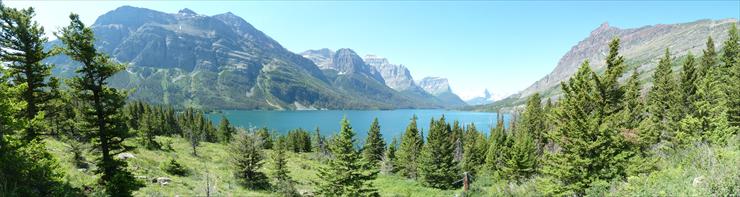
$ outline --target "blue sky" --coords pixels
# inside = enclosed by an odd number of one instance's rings
[[[523,89],[550,72],[556,65],[561,56],[603,22],[619,28],[633,28],[647,25],[689,22],[702,19],[740,18],[740,1],[564,1],[560,2],[542,1],[525,2],[507,1],[434,1],[430,2],[414,1],[363,1],[359,2],[327,1],[316,2],[294,1],[267,2],[263,1],[186,1],[182,2],[160,1],[3,1],[8,7],[35,7],[38,12],[36,19],[50,31],[67,24],[67,15],[71,12],[78,13],[86,24],[92,24],[97,16],[123,5],[129,5],[173,13],[183,8],[189,8],[200,14],[213,15],[229,11],[243,18],[290,50],[297,53],[310,49],[325,48],[352,48],[361,55],[372,54],[386,57],[393,63],[406,65],[417,80],[427,76],[440,76],[449,78],[453,91],[464,97],[481,94],[486,87],[494,94],[511,94]]]

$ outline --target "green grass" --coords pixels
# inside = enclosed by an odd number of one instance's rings
[[[210,178],[212,193],[218,196],[276,196],[269,191],[258,191],[250,190],[240,186],[232,174],[230,159],[231,154],[228,150],[228,144],[203,143],[197,148],[198,156],[193,156],[188,142],[181,138],[157,137],[159,142],[171,141],[173,150],[150,150],[138,148],[130,152],[137,158],[128,159],[129,169],[145,183],[145,187],[135,192],[134,196],[204,196],[206,189],[206,175]],[[373,184],[379,191],[382,196],[418,196],[422,197],[437,196],[452,196],[461,190],[440,190],[421,186],[418,182],[393,175],[379,175]],[[314,153],[296,153],[288,152],[288,165],[291,177],[297,182],[296,189],[302,193],[313,193],[314,188],[313,181],[318,180],[317,171],[322,164],[313,158]],[[69,145],[51,138],[47,143],[47,147],[58,159],[67,176],[67,180],[75,187],[95,187],[97,176],[90,170],[82,170],[77,168],[72,161],[72,156],[69,152]],[[181,164],[189,170],[188,175],[182,177],[168,174],[161,168],[162,164],[167,162],[173,157]],[[262,171],[270,175],[272,166],[270,158],[272,151],[266,149],[265,154],[266,159]],[[171,183],[163,186],[151,181],[158,177],[165,177],[173,179]],[[90,153],[85,153],[86,159],[90,169],[94,169],[92,162],[94,158]],[[130,145],[135,145],[133,139]]]

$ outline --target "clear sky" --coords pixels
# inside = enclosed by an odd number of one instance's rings
[[[98,16],[123,5],[129,5],[173,13],[183,8],[188,8],[200,14],[213,15],[229,11],[241,17],[279,42],[288,49],[297,53],[310,49],[325,48],[352,48],[361,55],[374,54],[388,58],[393,63],[406,65],[417,80],[427,76],[439,76],[449,78],[453,91],[463,97],[480,96],[486,87],[494,94],[509,94],[518,92],[550,72],[556,65],[560,57],[602,23],[607,22],[612,26],[620,28],[632,28],[650,25],[689,22],[702,19],[740,18],[740,1],[564,1],[560,2],[542,1],[521,2],[511,1],[471,1],[467,2],[451,1],[364,1],[360,2],[332,1],[311,2],[299,1],[280,1],[276,2],[254,1],[130,1],[6,1],[5,5],[13,7],[35,7],[38,12],[36,19],[50,31],[68,23],[67,15],[71,12],[78,13],[86,24],[92,24]]]

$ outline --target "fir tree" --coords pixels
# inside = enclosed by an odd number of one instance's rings
[[[35,13],[34,8],[20,9],[10,8],[0,4],[0,49],[0,61],[7,62],[8,73],[11,77],[12,84],[17,85],[25,84],[25,87],[19,96],[26,103],[24,107],[21,111],[22,117],[29,121],[29,125],[26,129],[23,137],[24,141],[28,142],[35,139],[40,135],[44,134],[45,127],[42,123],[44,116],[43,112],[47,109],[49,101],[55,97],[51,90],[57,88],[58,84],[58,80],[50,75],[53,65],[42,62],[43,60],[56,54],[56,50],[48,51],[44,50],[44,45],[49,40],[45,35],[44,29],[40,24],[33,20]],[[35,119],[37,115],[41,115],[41,119]]]
[[[430,128],[426,142],[423,146],[420,159],[419,157],[419,171],[420,179],[423,185],[430,187],[442,189],[450,189],[454,187],[453,182],[458,179],[458,175],[459,171],[457,163],[454,160],[454,153],[455,145],[449,138],[452,132],[449,124],[445,120],[444,116],[436,121],[433,118],[430,123]]]
[[[398,143],[396,138],[393,138],[391,143],[389,145],[385,152],[383,159],[382,158],[381,172],[388,174],[395,173],[397,170],[397,159],[396,155]]]
[[[609,93],[605,91],[597,91],[603,87],[599,83],[599,76],[592,71],[586,61],[581,66],[575,75],[561,85],[564,95],[559,101],[559,105],[553,116],[557,119],[556,128],[551,135],[553,140],[560,148],[559,152],[547,154],[546,163],[542,171],[554,179],[556,184],[546,193],[565,195],[583,195],[586,188],[590,187],[592,183],[599,181],[606,181],[626,176],[625,166],[628,160],[633,154],[629,149],[620,131],[610,121],[618,119],[609,113]]]
[[[274,185],[275,191],[279,193],[283,196],[299,196],[296,191],[294,186],[294,182],[289,175],[289,171],[287,165],[287,159],[285,141],[286,141],[284,136],[279,136],[277,141],[272,158],[273,170],[272,178],[273,178],[275,183]]]
[[[234,166],[234,175],[244,187],[251,189],[266,189],[269,185],[267,177],[260,169],[262,167],[264,158],[261,142],[252,134],[239,133],[231,146],[231,153],[233,153],[232,162]]]
[[[680,103],[676,95],[677,91],[671,68],[671,58],[668,49],[666,49],[664,57],[660,59],[659,63],[653,75],[653,86],[648,94],[646,104],[647,116],[641,126],[639,137],[640,141],[643,146],[650,146],[662,141],[666,142],[670,142],[673,137],[676,130],[680,109],[675,105]]]
[[[680,88],[680,109],[682,109],[682,114],[686,114],[693,113],[695,110],[692,103],[696,100],[696,89],[698,77],[696,69],[696,65],[694,56],[690,52],[686,58],[682,66],[682,69],[680,73],[680,82],[679,80]]]
[[[464,152],[463,156],[462,165],[462,172],[468,172],[472,174],[476,174],[480,168],[484,163],[485,159],[485,154],[488,147],[488,143],[482,133],[478,132],[474,124],[470,124],[466,129],[465,136]]]
[[[226,117],[222,117],[219,126],[217,133],[217,135],[218,141],[226,143],[230,142],[232,140],[233,136],[236,132],[236,129],[232,126],[231,125],[229,121]]]
[[[541,153],[543,146],[547,143],[545,140],[544,134],[546,127],[546,118],[544,110],[541,104],[541,98],[538,92],[528,98],[526,107],[523,113],[522,112],[521,124],[519,124],[519,129],[523,132],[529,133],[530,136],[534,139],[538,154]]]
[[[728,97],[729,110],[727,115],[730,126],[735,127],[735,130],[740,130],[740,34],[738,34],[736,25],[733,23],[728,33],[728,39],[726,40],[722,49],[723,53],[721,57],[722,64],[721,65],[721,75],[722,73],[721,81],[730,86],[725,90]]]
[[[364,160],[359,151],[354,148],[355,139],[355,135],[349,122],[345,117],[341,122],[341,128],[340,132],[329,147],[333,157],[329,160],[327,165],[320,168],[318,174],[320,181],[317,185],[317,194],[321,196],[379,196],[377,192],[372,186],[371,181],[374,180],[378,172],[377,170],[373,170],[368,161]]]
[[[418,157],[422,147],[423,143],[417,127],[417,117],[413,116],[404,133],[401,139],[401,143],[397,152],[397,163],[399,174],[405,177],[415,179],[418,175],[417,169],[418,167]]]
[[[508,151],[503,170],[503,174],[513,178],[516,180],[521,180],[529,177],[536,172],[537,158],[537,148],[531,133],[520,130],[513,134],[512,144]]]
[[[365,144],[362,150],[363,155],[364,159],[374,165],[378,164],[383,158],[383,154],[385,150],[386,145],[384,141],[380,132],[380,126],[376,117],[371,124],[367,137],[365,141]]]
[[[501,171],[504,165],[505,157],[507,152],[508,147],[506,143],[508,141],[504,126],[504,120],[503,115],[499,112],[497,112],[497,122],[496,127],[492,128],[490,132],[490,142],[486,153],[485,162],[485,167],[491,172],[495,174]]]
[[[66,45],[65,52],[72,60],[79,61],[82,65],[77,71],[78,75],[71,80],[69,84],[76,97],[85,102],[80,110],[84,119],[83,131],[94,137],[94,146],[100,151],[101,157],[97,163],[102,183],[106,186],[106,190],[109,194],[119,196],[130,196],[132,191],[142,186],[126,168],[126,162],[117,160],[113,156],[129,149],[123,143],[130,135],[125,124],[125,117],[121,110],[125,104],[126,94],[107,85],[108,79],[118,72],[124,69],[123,65],[116,63],[104,54],[97,51],[94,45],[94,35],[91,28],[87,27],[79,20],[79,16],[75,14],[70,15],[71,22],[69,26],[62,29],[58,38]]]

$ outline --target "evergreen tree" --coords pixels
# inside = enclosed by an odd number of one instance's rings
[[[462,163],[462,172],[468,172],[472,174],[476,174],[485,161],[485,154],[488,147],[488,143],[482,133],[478,132],[474,124],[470,124],[466,129],[464,144],[464,151]]]
[[[382,172],[386,174],[389,174],[397,172],[397,159],[396,155],[398,144],[397,139],[393,138],[387,149],[386,149],[382,160],[381,171]]]
[[[252,134],[239,133],[231,146],[231,153],[233,153],[232,162],[234,166],[234,175],[244,187],[251,189],[266,189],[269,185],[266,175],[262,172],[260,170],[263,164],[263,158],[264,160],[263,152],[260,140]]]
[[[383,154],[385,150],[386,145],[384,141],[380,132],[380,128],[379,123],[376,117],[371,124],[363,149],[362,153],[365,160],[370,162],[373,165],[377,165],[383,158]]]
[[[528,99],[526,107],[523,113],[522,112],[521,124],[519,124],[519,129],[523,132],[529,133],[529,135],[534,139],[538,154],[540,154],[544,145],[546,143],[544,134],[546,127],[546,116],[541,104],[541,98],[539,93],[535,93]]]
[[[313,138],[312,138],[314,146],[313,150],[316,154],[317,156],[320,160],[325,158],[329,156],[329,151],[327,147],[326,142],[327,141],[320,133],[320,129],[317,127],[315,131],[315,134]]]
[[[618,119],[613,115],[606,115],[610,113],[608,103],[610,94],[606,91],[598,91],[603,87],[599,83],[599,76],[592,71],[586,61],[581,66],[575,75],[561,85],[564,95],[559,101],[559,105],[553,116],[557,119],[556,128],[551,135],[553,140],[560,148],[559,152],[551,153],[546,156],[547,165],[543,167],[543,172],[555,180],[554,186],[546,193],[565,195],[583,195],[586,188],[590,187],[593,182],[607,181],[626,176],[625,166],[633,154],[628,148],[627,144],[619,130],[612,121]]]
[[[506,133],[504,126],[504,120],[503,115],[499,112],[497,112],[497,122],[496,127],[491,129],[490,134],[490,144],[488,145],[488,149],[486,153],[485,163],[485,167],[491,172],[496,173],[501,171],[504,165],[505,157],[507,152],[508,147],[506,143],[508,141]]]
[[[454,160],[454,153],[455,145],[449,138],[452,132],[449,124],[445,120],[444,116],[436,121],[433,118],[430,123],[430,128],[426,142],[423,146],[420,158],[419,159],[419,175],[423,185],[430,187],[442,189],[450,189],[454,187],[453,182],[458,179],[458,175],[459,171],[457,163]]]
[[[132,191],[142,186],[126,168],[126,162],[114,159],[115,155],[129,149],[123,143],[130,135],[125,124],[125,117],[121,110],[125,104],[126,94],[107,85],[108,79],[125,67],[120,64],[116,63],[104,54],[97,51],[94,45],[94,35],[91,28],[87,27],[79,20],[79,16],[75,14],[70,15],[71,22],[69,26],[62,29],[58,38],[66,45],[65,54],[73,60],[80,62],[82,66],[77,70],[78,76],[72,78],[69,84],[76,97],[85,102],[80,110],[84,118],[83,131],[95,138],[94,145],[100,152],[101,156],[97,164],[102,182],[105,186],[108,193],[115,196],[130,196]]]
[[[723,53],[721,57],[722,64],[721,64],[721,75],[722,73],[721,81],[730,86],[725,90],[728,97],[729,110],[727,115],[730,126],[735,127],[735,130],[740,130],[740,34],[738,34],[736,25],[733,23],[728,33],[728,39],[726,40],[722,49]]]
[[[275,182],[274,188],[276,192],[277,192],[283,196],[299,196],[294,186],[294,182],[289,175],[289,171],[287,165],[287,159],[285,141],[286,141],[284,136],[279,136],[277,141],[272,159],[273,167],[273,178]]]
[[[675,105],[680,103],[676,95],[676,83],[674,80],[671,67],[671,58],[668,49],[666,49],[664,57],[660,59],[659,63],[653,75],[653,86],[648,94],[646,104],[647,116],[641,126],[639,137],[640,141],[643,146],[650,146],[659,142],[670,142],[674,135],[674,133],[677,129],[677,125],[679,114],[679,107]]]
[[[711,69],[718,65],[717,53],[715,49],[714,42],[711,36],[707,38],[706,47],[703,51],[703,54],[701,58],[701,61],[699,69],[697,69],[697,78],[700,80],[702,79],[707,76],[710,70]],[[700,83],[700,81],[696,81],[699,83]]]
[[[263,146],[263,149],[272,149],[273,145],[273,140],[272,135],[268,130],[267,128],[259,128],[256,133],[259,138],[262,142]]]
[[[682,66],[682,69],[680,73],[680,82],[679,80],[680,88],[680,109],[682,109],[682,114],[686,115],[694,112],[695,110],[692,103],[696,100],[696,96],[697,82],[699,76],[697,75],[695,59],[693,55],[689,53],[686,58]]]
[[[503,174],[513,178],[516,180],[521,180],[529,177],[536,172],[537,158],[537,148],[531,133],[520,130],[513,133],[512,145],[508,150],[506,160],[504,165]]]
[[[8,75],[13,76],[10,79],[14,85],[26,84],[19,97],[26,103],[20,113],[22,117],[29,121],[29,126],[23,130],[25,131],[23,138],[26,143],[33,140],[44,133],[45,128],[41,121],[44,119],[44,112],[47,108],[50,100],[54,98],[55,94],[53,94],[52,89],[56,89],[58,85],[58,80],[50,75],[53,65],[42,62],[43,60],[56,54],[56,50],[48,51],[44,50],[44,44],[49,40],[45,35],[44,29],[40,24],[33,20],[35,13],[34,8],[20,9],[10,8],[0,4],[0,49],[0,61],[7,63]],[[41,115],[41,119],[35,119],[37,115]]]
[[[453,160],[460,165],[462,162],[464,152],[463,147],[464,141],[463,143],[463,138],[464,134],[463,129],[460,124],[459,121],[455,120],[456,121],[453,121],[451,133],[449,137],[450,142],[453,143]]]
[[[327,165],[320,168],[318,175],[321,182],[317,183],[317,195],[324,196],[380,196],[373,187],[371,181],[376,178],[378,171],[372,169],[371,164],[363,159],[359,151],[354,148],[355,139],[355,135],[349,122],[345,117],[341,122],[341,130],[337,137],[335,137],[329,147],[333,157],[329,160]]]
[[[229,121],[226,117],[222,117],[219,126],[217,133],[217,135],[218,141],[226,143],[230,142],[232,140],[233,136],[236,132],[236,129],[232,126],[231,125]]]
[[[609,116],[618,113],[622,108],[622,100],[624,91],[620,86],[618,80],[624,73],[626,67],[623,56],[619,55],[620,39],[615,37],[609,44],[609,52],[606,59],[606,70],[603,76],[598,77],[597,84],[598,90],[602,92],[601,101],[603,102],[605,115]]]
[[[417,127],[417,117],[414,115],[408,125],[401,139],[401,143],[398,150],[396,155],[398,159],[397,163],[399,174],[405,177],[415,179],[418,175],[417,169],[419,160],[418,159],[419,154],[423,145],[422,138]]]
[[[623,122],[620,127],[626,130],[630,133],[634,133],[635,130],[643,119],[644,113],[644,109],[642,100],[641,95],[641,86],[639,77],[640,75],[636,67],[624,86],[625,91],[623,103],[623,109],[621,112],[622,116],[621,118]]]

